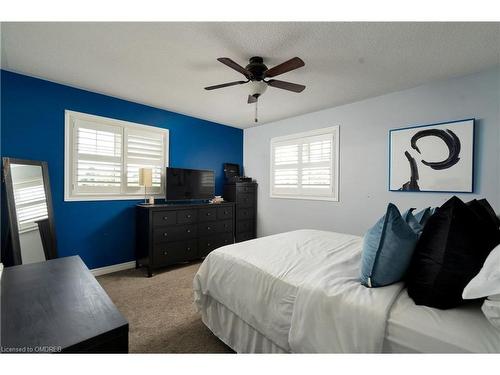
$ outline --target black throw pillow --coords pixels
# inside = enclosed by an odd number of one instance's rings
[[[407,283],[408,293],[417,305],[424,305],[444,309],[456,307],[463,303],[462,294],[463,290],[468,283],[480,270],[489,253],[493,248],[494,241],[491,236],[495,234],[486,226],[477,213],[457,197],[452,197],[430,217],[417,244],[408,272]]]
[[[486,236],[485,240],[488,242],[488,247],[494,248],[500,241],[500,232],[496,220],[497,218],[493,210],[489,204],[486,199],[477,200],[475,199],[467,203],[467,206],[476,214],[481,224],[484,228]]]
[[[500,228],[500,220],[494,210],[486,199],[481,199],[477,201],[484,209],[488,214],[488,215],[495,224],[497,230],[498,229]]]

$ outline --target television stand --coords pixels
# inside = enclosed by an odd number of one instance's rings
[[[167,202],[158,204],[140,204],[136,206],[136,267],[147,267],[148,278],[152,276],[154,270],[173,264],[191,261],[206,257],[212,250],[225,245],[234,243],[235,231],[234,232],[235,207],[233,202],[226,202],[214,204],[204,203],[174,203]]]

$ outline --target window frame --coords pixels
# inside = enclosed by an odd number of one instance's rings
[[[126,162],[126,129],[133,129],[138,131],[153,132],[161,134],[164,141],[163,167],[161,173],[161,183],[160,192],[153,193],[147,192],[147,196],[153,196],[156,198],[165,198],[165,169],[169,164],[169,130],[163,128],[120,120],[94,115],[69,110],[65,110],[64,160],[64,201],[100,201],[123,200],[138,200],[144,197],[144,188],[139,192],[133,193],[127,192],[127,188],[126,183],[127,179]],[[76,141],[74,129],[75,120],[88,121],[104,125],[118,127],[122,128],[121,163],[122,172],[121,177],[120,193],[76,193],[72,187],[75,179],[76,170],[74,161],[75,157],[75,143]]]
[[[340,143],[339,136],[339,125],[318,129],[271,138],[270,143],[270,148],[269,161],[270,159],[269,186],[270,198],[285,199],[314,200],[339,202],[340,167],[339,148]],[[289,142],[294,140],[317,136],[326,135],[328,134],[333,136],[332,149],[332,159],[330,162],[332,179],[331,184],[331,192],[327,195],[316,195],[286,194],[274,193],[274,172],[275,168],[274,159],[274,148],[277,143],[282,143]],[[298,167],[302,164],[301,160],[298,161]]]

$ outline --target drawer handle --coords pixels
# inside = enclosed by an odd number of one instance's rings
[[[188,246],[186,250],[189,251],[192,249],[189,247]]]
[[[165,255],[167,255],[167,251],[163,251],[163,255],[167,256]]]
[[[163,220],[168,220],[168,218],[169,217],[165,216],[164,215]]]
[[[167,235],[167,232],[164,232],[163,235],[165,237],[167,237],[168,233]]]
[[[210,216],[211,216],[211,213],[209,212],[205,215]]]
[[[191,216],[192,215],[188,214],[187,213],[186,218],[191,218]]]
[[[191,230],[189,229],[187,229],[187,233],[191,233]]]
[[[208,225],[207,230],[211,230],[211,227],[209,226]]]
[[[207,246],[211,246],[211,244],[209,243],[207,243]]]

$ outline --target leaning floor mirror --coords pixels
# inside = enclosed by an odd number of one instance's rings
[[[15,265],[33,263],[55,258],[57,254],[51,194],[47,163],[42,161],[25,160],[3,157],[3,176],[9,228],[6,242],[2,246],[2,259],[6,265]]]

